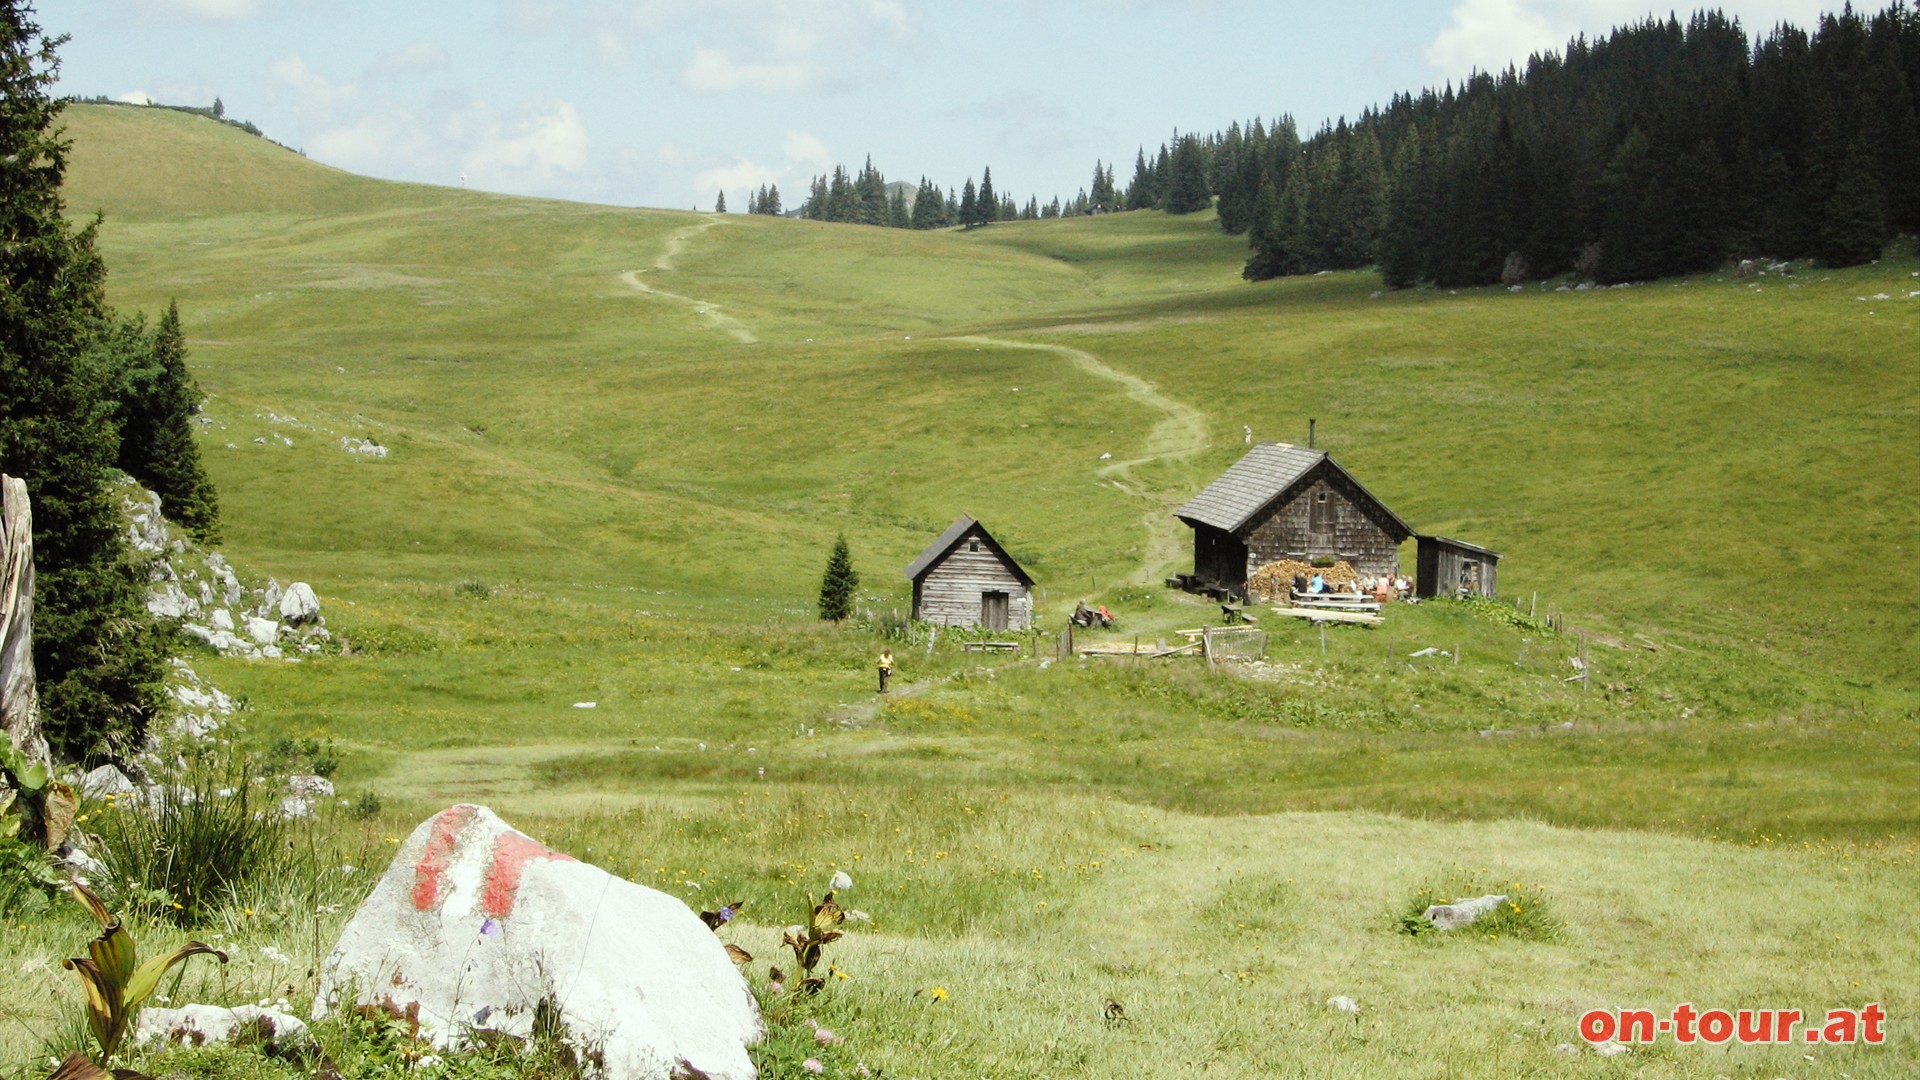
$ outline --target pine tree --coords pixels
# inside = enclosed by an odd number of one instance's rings
[[[723,213],[727,212],[726,202],[723,190],[717,196],[714,209],[714,213]]]
[[[1154,206],[1158,202],[1155,179],[1146,159],[1143,146],[1137,153],[1135,172],[1126,194],[1126,209],[1131,210],[1144,209]]]
[[[1836,185],[1827,205],[1822,231],[1821,258],[1836,266],[1856,265],[1879,258],[1885,243],[1884,196],[1876,176],[1873,149],[1862,140],[1856,140],[1841,165]]]
[[[783,214],[780,194],[776,185],[769,184],[762,200],[762,213],[771,216],[779,216]]]
[[[161,497],[163,513],[203,543],[217,543],[220,537],[218,501],[214,487],[205,473],[192,432],[192,415],[198,410],[200,395],[185,366],[186,350],[176,302],[172,301],[150,340],[139,323],[132,324],[137,352],[117,370],[113,392],[120,405],[119,467]]]
[[[143,606],[144,578],[132,566],[108,482],[117,444],[104,362],[89,354],[104,338],[110,319],[102,294],[104,268],[94,249],[94,227],[74,232],[63,217],[59,192],[67,149],[53,127],[60,107],[47,93],[59,70],[56,49],[64,39],[44,37],[24,1],[0,1],[0,389],[0,471],[25,480],[32,500],[36,574],[34,650],[45,734],[57,754],[68,760],[118,758],[137,750],[160,703],[165,651],[156,625]]]
[[[978,212],[978,200],[972,179],[968,178],[964,185],[959,207],[960,222],[964,228],[969,229],[973,228],[977,222]]]
[[[944,215],[944,202],[941,191],[922,175],[911,210],[911,227],[917,229],[931,229],[942,226]]]
[[[1427,181],[1420,132],[1417,126],[1409,129],[1395,149],[1386,216],[1378,251],[1379,269],[1388,288],[1399,289],[1413,286],[1427,274],[1423,256],[1423,241],[1428,225]]]
[[[975,207],[976,219],[973,223],[982,225],[995,221],[999,216],[999,204],[992,185],[990,167],[984,169]]]
[[[1198,138],[1190,135],[1180,140],[1172,156],[1163,207],[1170,214],[1184,214],[1206,209],[1211,205],[1211,192],[1206,179],[1205,162]]]
[[[839,622],[849,618],[859,581],[858,575],[854,570],[845,533],[839,535],[832,550],[822,581],[819,598],[819,615],[822,620]]]
[[[1263,178],[1249,215],[1249,245],[1251,253],[1242,273],[1243,278],[1253,281],[1267,280],[1287,273],[1284,226],[1281,216],[1281,199],[1271,176]]]

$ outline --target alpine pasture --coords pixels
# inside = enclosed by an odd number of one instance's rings
[[[476,801],[560,849],[701,904],[748,900],[729,937],[751,950],[757,991],[780,934],[837,868],[872,921],[832,947],[840,978],[815,998],[762,997],[775,1030],[764,1074],[793,1075],[811,1016],[846,1040],[821,1052],[830,1075],[997,1076],[1911,1075],[1919,1066],[1916,936],[1920,542],[1920,263],[1910,246],[1867,268],[1664,280],[1623,288],[1383,292],[1367,273],[1243,283],[1244,244],[1200,215],[1143,212],[932,233],[532,200],[358,179],[200,117],[159,110],[74,106],[68,212],[98,212],[115,306],[156,312],[177,298],[207,410],[201,446],[225,509],[227,555],[245,576],[312,583],[345,650],[292,664],[192,656],[200,674],[248,702],[241,742],[330,741],[343,796],[377,795],[376,817],[323,813],[305,842],[360,869],[315,893],[273,878],[236,897],[214,926],[236,962],[189,972],[174,999],[311,997],[315,967],[395,838],[449,802]],[[1191,557],[1173,510],[1259,439],[1303,442],[1312,416],[1320,443],[1416,527],[1501,550],[1501,593],[1565,627],[1479,604],[1394,605],[1381,628],[1273,626],[1264,667],[1209,671],[1197,661],[1056,660],[1053,638],[1078,600],[1110,605],[1122,640],[1217,622],[1218,607],[1160,586]],[[962,511],[981,520],[1036,578],[1039,657],[898,642],[894,695],[873,694],[873,658],[909,597],[901,568]],[[1881,1002],[1892,1019],[1884,1046],[1653,1045],[1602,1058],[1577,1033],[1587,1008],[1667,1008],[1830,1008]],[[32,1076],[78,1033],[78,988],[58,964],[88,933],[77,909],[0,936],[0,1072]],[[1463,883],[1545,896],[1547,930],[1436,941],[1399,932],[1408,898]],[[871,620],[823,626],[812,605],[830,545],[847,534]],[[155,1075],[293,1075],[259,1055],[206,1050],[152,1056]],[[378,461],[344,452],[346,437],[389,447]],[[1568,682],[1584,638],[1592,677]]]

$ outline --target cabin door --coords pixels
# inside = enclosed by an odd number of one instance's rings
[[[980,624],[984,629],[1003,630],[1008,627],[1008,593],[1001,591],[988,591],[981,594],[981,609]]]

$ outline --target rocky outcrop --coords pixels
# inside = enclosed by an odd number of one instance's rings
[[[161,513],[160,496],[126,479],[121,490],[130,544],[138,552],[152,557],[147,608],[156,616],[177,622],[180,629],[223,654],[255,659],[281,659],[289,654],[318,653],[330,639],[317,595],[308,583],[296,582],[284,591],[273,579],[260,589],[248,589],[222,555],[204,550],[171,528]]]

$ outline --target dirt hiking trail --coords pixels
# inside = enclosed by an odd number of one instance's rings
[[[688,297],[651,286],[642,275],[654,272],[670,272],[675,269],[674,260],[685,251],[691,239],[711,228],[727,223],[718,215],[707,215],[700,223],[689,225],[670,234],[651,267],[626,271],[620,275],[623,282],[639,292],[693,307],[707,326],[724,331],[741,344],[758,343],[758,337],[741,321],[723,314],[719,305],[711,302]]]

